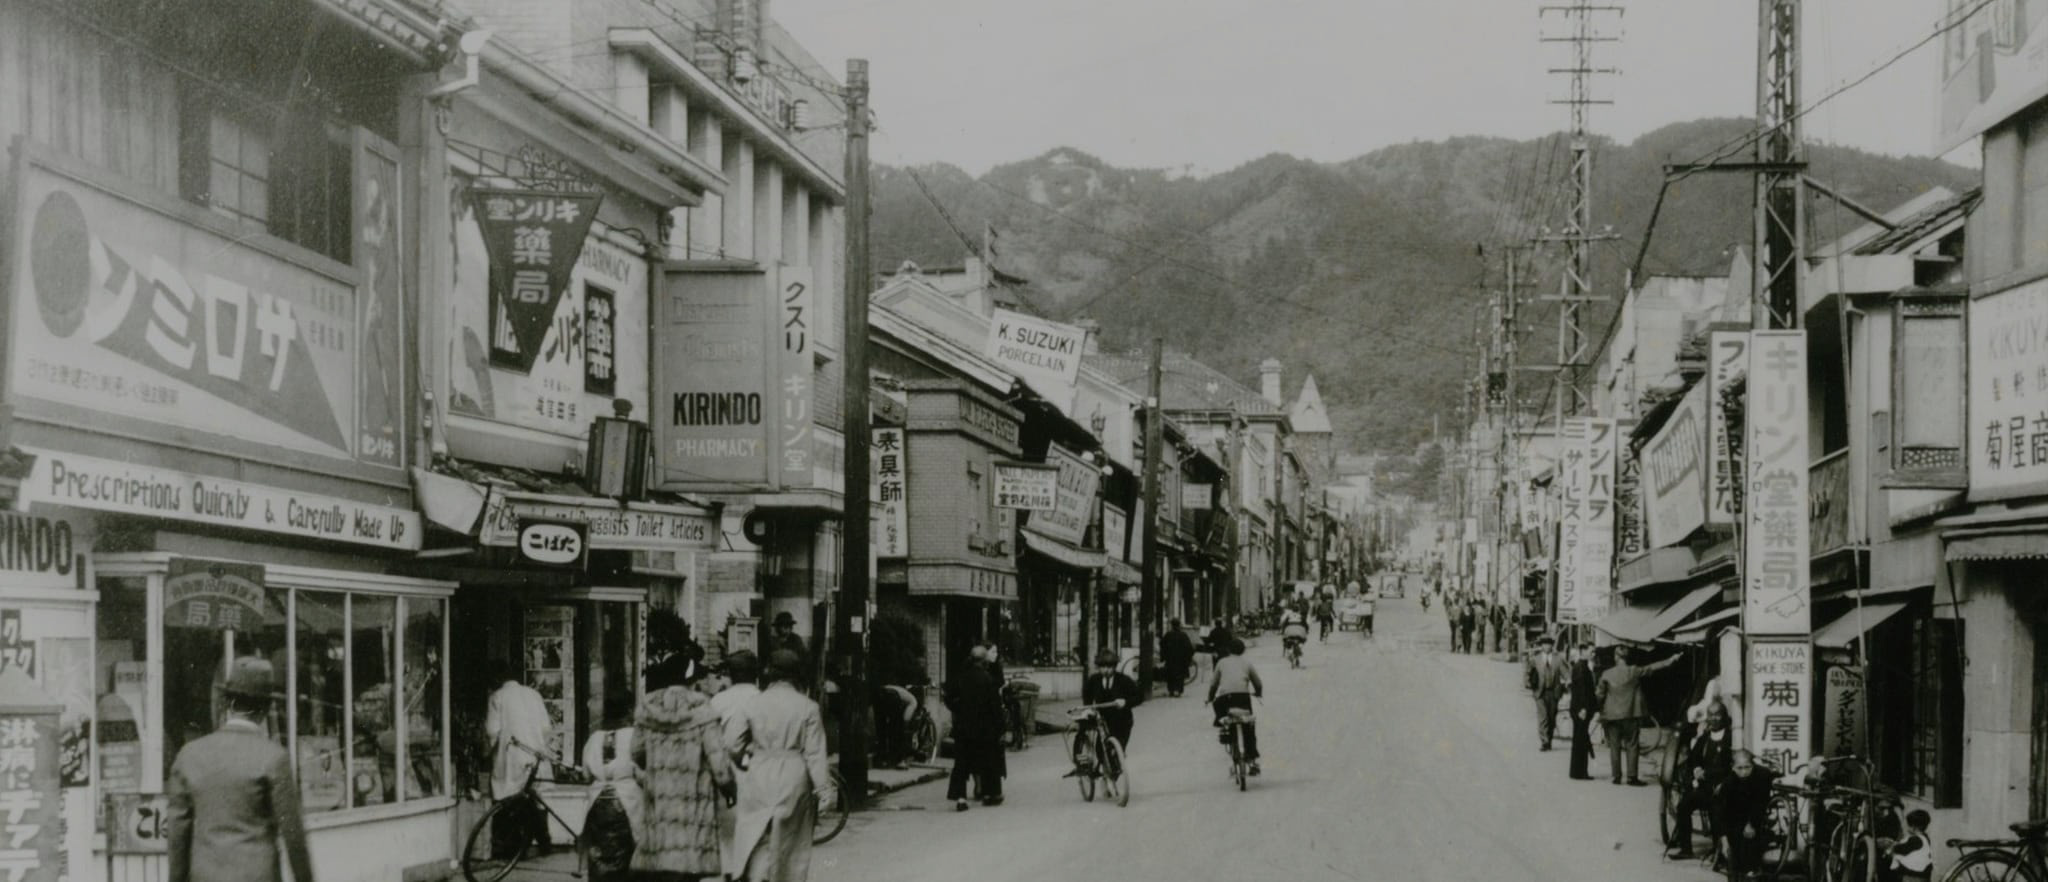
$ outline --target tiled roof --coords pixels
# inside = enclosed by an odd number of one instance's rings
[[[1169,351],[1162,356],[1161,406],[1168,411],[1220,411],[1235,408],[1244,416],[1283,416],[1283,411],[1256,392],[1214,368],[1186,354]],[[1149,356],[1142,354],[1092,353],[1084,356],[1084,364],[1096,367],[1127,388],[1141,392],[1148,387]]]
[[[1894,229],[1882,232],[1857,246],[1852,253],[1858,255],[1874,255],[1903,253],[1952,222],[1960,221],[1970,213],[1981,200],[1982,188],[1973,188],[1966,192],[1930,206],[1899,221]]]

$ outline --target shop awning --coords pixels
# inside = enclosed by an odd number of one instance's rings
[[[1680,621],[1695,612],[1717,596],[1721,590],[1719,584],[1709,584],[1692,589],[1682,597],[1660,608],[1652,606],[1633,606],[1616,611],[1596,623],[1595,627],[1618,640],[1641,643],[1651,642],[1665,635]]]
[[[1127,584],[1139,584],[1142,580],[1142,572],[1135,566],[1122,560],[1110,558],[1106,560],[1105,573],[1115,582]]]
[[[1026,549],[1069,567],[1094,570],[1103,568],[1107,557],[1103,551],[1078,548],[1067,543],[1025,530],[1022,534]]]
[[[1903,602],[1890,602],[1865,605],[1851,609],[1816,631],[1813,636],[1813,644],[1819,648],[1845,649],[1853,641],[1871,629],[1903,610],[1907,604]]]
[[[415,466],[410,472],[417,501],[425,518],[429,524],[467,536],[475,536],[487,499],[486,489],[461,478],[438,474]]]
[[[1739,624],[1733,621],[1739,617],[1741,610],[1740,606],[1732,606],[1688,623],[1672,631],[1670,636],[1672,640],[1685,643],[1703,643],[1714,629],[1724,623]]]
[[[1944,557],[1948,561],[1976,561],[2030,559],[2048,559],[2048,534],[2038,533],[1980,535],[1949,539]]]

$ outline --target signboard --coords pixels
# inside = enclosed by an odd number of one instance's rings
[[[365,143],[356,153],[355,198],[355,255],[361,271],[362,331],[358,407],[358,455],[364,461],[395,468],[404,466],[402,449],[407,428],[403,403],[409,394],[405,371],[408,339],[404,279],[404,233],[401,218],[399,153],[385,145]]]
[[[1091,522],[1096,495],[1101,476],[1097,467],[1080,456],[1056,444],[1051,444],[1046,453],[1048,462],[1057,466],[1057,489],[1054,509],[1047,511],[1035,511],[1024,524],[1027,530],[1077,546],[1082,545]]]
[[[637,418],[647,415],[647,373],[632,368],[648,355],[648,327],[645,318],[649,295],[647,262],[640,255],[593,235],[585,239],[532,359],[523,370],[491,359],[491,288],[491,266],[479,217],[470,201],[452,199],[454,253],[447,282],[449,318],[443,343],[452,360],[448,372],[447,407],[454,413],[535,430],[570,439],[584,438],[593,419],[612,416],[614,398],[634,403]]]
[[[571,521],[520,519],[516,543],[521,560],[540,566],[554,568],[581,568],[588,543],[588,528],[586,524]]]
[[[1594,622],[1606,615],[1612,592],[1612,581],[1616,431],[1612,419],[1576,418],[1565,420],[1561,434],[1562,467],[1559,482],[1559,552],[1558,619],[1566,623]]]
[[[1733,457],[1730,432],[1723,399],[1724,393],[1747,374],[1749,331],[1712,331],[1709,344],[1709,368],[1705,383],[1707,387],[1707,423],[1709,456],[1705,481],[1707,500],[1706,522],[1712,526],[1733,527],[1740,496],[1740,479]]]
[[[1144,524],[1147,514],[1145,502],[1140,499],[1134,502],[1134,513],[1127,531],[1124,560],[1134,564],[1140,563],[1144,560],[1145,544]]]
[[[779,358],[779,380],[776,384],[781,476],[780,483],[783,487],[814,487],[812,470],[813,388],[815,337],[813,327],[815,320],[813,281],[808,267],[784,267],[778,269],[778,292],[777,334]]]
[[[1822,741],[1822,754],[1826,756],[1865,756],[1865,738],[1867,703],[1864,679],[1860,668],[1844,665],[1835,665],[1828,668],[1825,676],[1824,711],[1826,720]]]
[[[479,543],[499,547],[516,547],[523,521],[553,521],[585,525],[588,548],[595,550],[666,550],[710,548],[717,534],[715,522],[709,515],[677,507],[642,503],[614,504],[588,504],[577,498],[546,497],[536,493],[511,496],[502,491],[493,491],[487,499]]]
[[[162,794],[108,793],[104,800],[104,828],[107,833],[107,850],[109,854],[163,854],[168,852],[167,823],[168,797]]]
[[[1020,462],[995,462],[994,466],[995,474],[995,506],[999,508],[1046,512],[1054,510],[1057,504],[1059,476],[1059,468],[1054,465]]]
[[[1748,655],[1748,711],[1745,721],[1750,747],[1757,759],[1782,772],[1788,771],[1810,756],[1812,666],[1811,645],[1803,639],[1790,641],[1759,639],[1751,642]]]
[[[1184,510],[1195,511],[1205,511],[1211,509],[1212,505],[1213,484],[1205,483],[1190,483],[1182,484],[1181,491],[1181,506]]]
[[[1641,449],[1630,441],[1626,427],[1618,427],[1617,452],[1617,472],[1615,484],[1616,531],[1615,549],[1616,561],[1627,561],[1639,556],[1651,547],[1646,514],[1646,488],[1643,481],[1644,464],[1640,455]]]
[[[874,536],[877,558],[902,558],[908,556],[907,511],[906,485],[907,479],[907,449],[904,442],[904,431],[900,428],[877,428],[872,430],[873,443],[871,459],[875,476],[875,503],[882,509]]]
[[[1707,384],[1696,383],[1667,421],[1643,449],[1642,488],[1651,548],[1669,546],[1684,540],[1705,523],[1706,503]]]
[[[1024,380],[1033,390],[1065,412],[1071,410],[1087,331],[1082,328],[996,308],[991,317],[983,354],[1008,373]]]
[[[7,882],[59,882],[68,878],[65,849],[66,830],[65,803],[58,775],[57,707],[22,706],[47,701],[24,676],[12,675],[8,679],[19,685],[4,698],[8,706],[0,707],[0,773],[0,817],[4,817],[7,849],[0,850],[0,871],[6,874]]]
[[[1126,513],[1122,508],[1106,503],[1102,507],[1103,545],[1115,558],[1125,561],[1132,561],[1127,536],[1129,521]]]
[[[34,160],[22,162],[8,287],[14,292],[7,332],[7,397],[18,415],[149,438],[175,438],[187,447],[326,472],[353,463],[377,468],[356,471],[385,478],[403,464],[398,442],[404,379],[395,334],[404,305],[381,246],[365,256],[369,273],[299,252],[258,246]],[[379,400],[364,400],[365,383],[378,384]],[[379,285],[365,294],[358,281]]]
[[[469,194],[489,259],[490,362],[525,374],[538,359],[590,227],[601,200],[602,193],[504,189],[472,185]]]
[[[1811,632],[1808,494],[1809,484],[1806,346],[1803,331],[1753,331],[1749,357],[1743,450],[1747,473],[1744,496],[1743,631],[1749,635],[1805,635]]]
[[[421,540],[420,516],[416,511],[197,475],[171,470],[32,448],[18,448],[36,458],[28,477],[21,482],[19,504],[44,503],[171,519],[400,550],[418,550]]]
[[[2048,95],[2048,10],[2038,3],[2002,0],[1945,0],[1947,15],[1943,18],[1941,84],[1935,153],[1945,153]]]
[[[80,587],[79,570],[82,564],[81,553],[91,550],[90,540],[67,519],[0,512],[0,577],[11,588],[63,589]]]
[[[1974,501],[2038,495],[2048,491],[2048,425],[2033,422],[2048,406],[2048,280],[2040,280],[1973,301],[1969,304],[1968,337],[1969,498]]]
[[[670,273],[656,312],[657,337],[653,427],[657,476],[664,487],[686,487],[708,483],[771,486],[779,460],[772,452],[779,420],[776,376],[780,371],[780,320],[770,274],[758,272]]]
[[[219,630],[239,630],[260,628],[264,622],[267,606],[263,566],[181,558],[169,562],[169,572],[164,583],[164,620],[168,627]]]

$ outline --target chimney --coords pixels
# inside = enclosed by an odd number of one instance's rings
[[[1262,396],[1271,404],[1279,408],[1283,403],[1281,377],[1282,369],[1281,362],[1273,358],[1268,358],[1261,362],[1260,367]]]
[[[1081,318],[1074,322],[1075,326],[1080,328],[1084,331],[1083,356],[1099,354],[1100,323],[1092,318]]]

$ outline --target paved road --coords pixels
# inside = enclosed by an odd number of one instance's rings
[[[1081,802],[1054,738],[1011,756],[1007,804],[955,814],[939,785],[924,785],[892,796],[881,810],[857,815],[852,830],[816,852],[812,878],[837,882],[973,879],[979,882],[1035,882],[1102,877],[1137,880],[1227,879],[1550,880],[1705,880],[1714,878],[1696,864],[1661,862],[1655,843],[1655,790],[1568,780],[1564,749],[1540,754],[1517,664],[1445,653],[1442,616],[1417,609],[1414,597],[1380,602],[1377,639],[1346,633],[1310,647],[1304,670],[1286,669],[1270,636],[1250,652],[1266,681],[1268,699],[1259,710],[1266,771],[1245,794],[1236,792],[1197,698],[1159,699],[1140,709],[1131,759],[1136,796],[1128,807]]]

